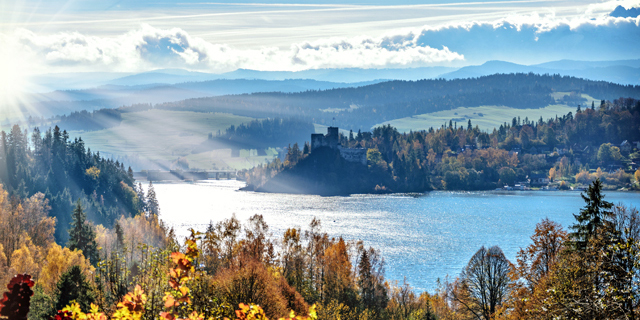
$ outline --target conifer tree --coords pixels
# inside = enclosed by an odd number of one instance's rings
[[[95,301],[95,296],[91,284],[85,277],[80,267],[76,265],[71,267],[70,269],[61,276],[57,286],[57,293],[58,293],[56,306],[56,310],[60,310],[71,303],[71,301],[75,301],[79,304],[81,309],[87,313],[90,309],[90,304]]]
[[[98,251],[95,239],[96,236],[94,228],[86,221],[86,214],[83,210],[81,201],[79,198],[73,211],[72,216],[71,229],[69,229],[69,238],[68,247],[72,250],[78,249],[82,251],[84,256],[90,260],[92,264],[96,264],[98,260]]]
[[[580,213],[574,216],[578,222],[570,227],[575,231],[569,234],[573,241],[576,250],[585,251],[590,238],[595,234],[598,229],[602,227],[607,223],[607,219],[611,217],[613,204],[604,200],[604,196],[601,192],[602,184],[600,180],[596,179],[588,188],[586,195],[580,194],[587,206],[580,210]]]
[[[154,214],[158,215],[159,213],[159,205],[157,200],[156,195],[152,182],[150,181],[147,193],[147,208],[150,214]]]

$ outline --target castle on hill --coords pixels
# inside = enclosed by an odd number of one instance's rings
[[[326,135],[320,134],[311,134],[311,152],[321,147],[328,147],[335,150],[338,150],[342,158],[346,160],[346,161],[360,163],[364,165],[367,165],[366,149],[362,148],[343,148],[340,143],[339,128],[337,127],[328,127]]]

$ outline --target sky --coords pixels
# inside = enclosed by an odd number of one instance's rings
[[[478,65],[490,60],[500,60],[529,65],[563,59],[588,60],[640,59],[640,17],[616,17],[609,15],[618,5],[628,9],[640,6],[640,0],[608,1],[521,0],[513,1],[426,1],[406,0],[402,1],[352,0],[331,3],[327,1],[295,0],[264,2],[258,0],[213,2],[180,0],[97,1],[93,0],[0,0],[0,88],[19,88],[21,75],[76,72],[140,72],[165,68],[180,68],[197,71],[220,73],[239,69],[295,71],[324,68],[398,68]]]

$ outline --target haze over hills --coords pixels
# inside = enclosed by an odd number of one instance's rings
[[[440,75],[440,77],[447,79],[459,79],[484,76],[499,73],[507,74],[512,73],[559,74],[565,76],[572,76],[591,80],[612,82],[622,84],[629,84],[636,85],[640,84],[640,59],[638,60],[604,61],[589,62],[591,61],[583,61],[563,60],[528,66],[502,61],[490,61],[478,66],[471,66],[463,67],[455,71]]]
[[[47,74],[35,76],[30,80],[31,84],[24,91],[41,93],[59,90],[84,90],[106,85],[133,86],[172,84],[218,80],[235,80],[239,79],[260,80],[284,80],[299,79],[341,83],[376,82],[387,80],[414,80],[444,78],[448,79],[474,77],[499,73],[521,73],[557,74],[574,76],[594,80],[610,81],[622,84],[640,84],[639,67],[640,69],[640,59],[634,60],[596,61],[558,60],[535,65],[524,65],[502,61],[489,61],[481,65],[457,68],[447,67],[437,67],[369,69],[355,68],[333,69],[314,69],[295,72],[291,71],[263,71],[240,69],[230,72],[218,74],[192,71],[181,69],[161,69],[140,73],[118,73],[98,72]]]

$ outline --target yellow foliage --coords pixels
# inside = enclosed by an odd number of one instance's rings
[[[556,176],[556,169],[557,168],[553,167],[549,170],[549,172],[548,176],[550,180],[553,180]]]
[[[589,184],[591,181],[591,177],[588,171],[586,170],[581,170],[580,172],[575,175],[575,179],[576,183]]]
[[[100,169],[94,166],[93,166],[85,170],[86,175],[90,177],[92,179],[97,181],[100,175]]]
[[[596,171],[593,175],[595,178],[602,180],[603,176],[607,175],[602,171],[602,170],[599,166]]]
[[[46,258],[42,267],[41,274],[37,281],[38,283],[42,285],[46,293],[51,294],[54,290],[57,282],[62,274],[68,270],[71,266],[78,265],[87,279],[93,279],[92,273],[96,270],[83,255],[81,251],[76,249],[72,251],[68,247],[63,248],[56,244],[52,244],[49,248]]]
[[[11,256],[11,269],[14,273],[29,274],[36,277],[40,274],[38,248],[33,245],[30,240],[25,243],[23,243],[20,249],[14,251]]]
[[[636,170],[634,174],[634,177],[637,183],[640,183],[640,169],[638,170]]]

